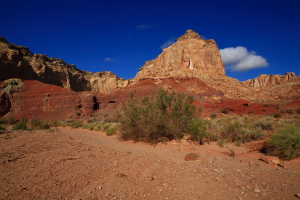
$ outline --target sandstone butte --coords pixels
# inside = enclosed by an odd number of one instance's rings
[[[275,107],[279,105],[285,107],[299,106],[300,98],[300,77],[291,72],[284,75],[261,75],[256,78],[241,82],[226,75],[219,51],[215,41],[211,39],[205,40],[197,33],[188,29],[185,34],[178,38],[176,42],[163,50],[155,59],[145,62],[133,79],[126,80],[118,77],[111,72],[105,72],[92,73],[78,69],[73,65],[67,64],[63,60],[40,54],[31,53],[27,47],[11,44],[4,38],[0,36],[0,117],[22,117],[58,120],[58,119],[81,118],[93,113],[100,117],[106,116],[114,109],[119,107],[121,102],[129,99],[129,93],[134,92],[136,96],[140,97],[154,93],[160,88],[182,92],[193,95],[195,99],[194,104],[204,108],[203,118],[210,113],[227,108],[230,112],[247,114],[251,110],[262,110],[262,102],[272,102],[272,106],[265,108],[270,113],[276,113]]]

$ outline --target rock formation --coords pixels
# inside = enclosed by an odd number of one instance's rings
[[[141,67],[135,78],[135,79],[148,78],[180,77],[184,77],[198,75],[212,75],[216,76],[225,74],[224,68],[218,48],[214,40],[204,40],[195,32],[191,30],[187,30],[185,34],[177,39],[177,42],[168,47],[164,49],[162,53],[155,59],[145,62],[144,66]]]
[[[128,85],[130,81],[122,78],[118,78],[116,75],[111,72],[105,71],[102,72],[94,73],[89,79],[92,93],[93,92],[100,93],[104,93],[106,94],[111,92],[118,88],[120,88],[124,87]]]
[[[53,85],[41,83],[41,82],[34,80],[8,79],[0,84],[0,116],[4,116],[8,117],[13,116],[17,118],[24,116],[28,118],[38,118],[55,120],[69,118],[78,118],[81,116],[85,116],[99,109],[99,105],[94,94],[90,92],[83,92],[79,93],[67,88],[63,88]]]
[[[218,48],[214,40],[203,40],[195,31],[187,30],[185,34],[178,38],[176,43],[164,49],[158,57],[145,63],[133,79],[127,80],[119,78],[111,72],[103,72],[93,73],[77,69],[74,65],[67,64],[62,60],[45,56],[41,54],[32,54],[27,47],[10,44],[4,38],[0,36],[0,116],[8,117],[13,116],[17,118],[21,117],[57,120],[83,117],[100,110],[101,115],[106,116],[114,109],[121,105],[121,102],[129,99],[129,93],[134,93],[139,98],[153,94],[160,88],[172,91],[184,92],[188,95],[194,95],[194,105],[204,108],[206,117],[211,112],[227,109],[231,112],[246,114],[251,110],[263,110],[261,102],[265,100],[282,100],[299,102],[295,100],[300,99],[300,76],[297,77],[294,73],[287,73],[283,76],[279,75],[262,75],[254,79],[242,82],[226,76]],[[278,112],[273,107],[269,107],[268,113]]]
[[[280,85],[283,84],[295,82],[299,82],[300,80],[300,76],[297,77],[294,72],[289,72],[282,76],[283,75],[269,75],[263,74],[253,79],[250,79],[246,81],[243,82],[247,84],[248,84],[258,90],[263,87],[270,86]]]
[[[42,54],[32,54],[27,47],[19,46],[14,44],[10,44],[4,37],[0,37],[0,81],[13,78],[19,78],[25,80],[38,80],[44,83],[56,85],[64,88],[68,88],[77,91],[91,91],[103,93],[107,93],[112,92],[115,88],[125,86],[129,83],[129,82],[119,78],[111,72],[93,73],[77,69],[75,65],[65,63],[63,60],[46,56]]]

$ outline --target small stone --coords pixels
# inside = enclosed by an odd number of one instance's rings
[[[276,166],[277,165],[281,162],[279,160],[275,159],[270,161],[272,161],[272,164],[273,162]]]
[[[215,172],[219,172],[221,170],[217,169],[214,169]]]
[[[300,192],[299,194],[295,194],[296,197],[299,198],[300,198]]]
[[[185,156],[185,161],[191,161],[198,160],[198,159],[200,156],[198,154],[194,153],[190,153]]]
[[[261,190],[256,188],[255,187],[254,192],[259,193],[257,192],[261,192]]]

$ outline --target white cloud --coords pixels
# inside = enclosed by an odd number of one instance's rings
[[[269,64],[266,59],[261,56],[255,54],[257,53],[253,51],[249,52],[246,47],[238,46],[236,47],[232,47],[221,49],[220,51],[223,62],[227,67],[233,71],[247,71],[251,69],[258,68],[266,67]]]
[[[160,47],[162,49],[169,47],[171,45],[176,42],[176,38],[174,37],[170,39],[162,44]]]
[[[110,62],[114,61],[114,59],[107,57],[103,59],[105,60],[103,61]]]
[[[151,29],[152,27],[152,26],[141,24],[135,27],[139,30]]]

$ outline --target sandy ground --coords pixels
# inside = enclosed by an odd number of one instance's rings
[[[45,131],[13,132],[0,134],[0,166],[1,170],[0,181],[0,199],[7,199],[223,199],[252,199],[299,199],[294,195],[300,193],[300,159],[280,163],[281,166],[264,162],[258,159],[263,155],[254,149],[260,142],[250,143],[242,147],[229,147],[235,149],[236,157],[229,157],[227,148],[221,148],[214,144],[208,144],[201,146],[184,141],[180,143],[173,141],[155,146],[143,143],[135,143],[131,141],[120,141],[114,136],[109,137],[102,133],[81,129],[58,128]],[[185,156],[189,153],[195,153],[200,156],[197,161],[185,161]],[[275,158],[267,157],[270,161]]]

